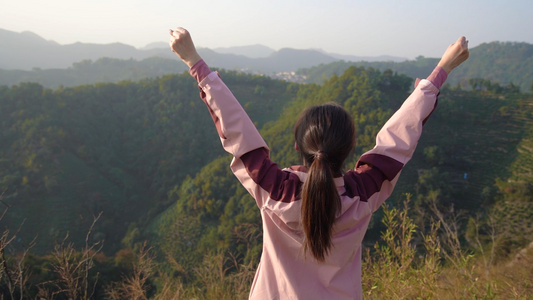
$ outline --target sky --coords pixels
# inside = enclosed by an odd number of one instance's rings
[[[30,31],[46,39],[65,44],[79,42],[104,44],[118,42],[141,48],[152,42],[169,42],[168,29],[180,26],[189,30],[197,47],[213,48],[261,44],[276,50],[284,47],[299,49],[322,49],[326,52],[362,56],[392,55],[412,59],[420,55],[427,57],[439,57],[449,45],[462,35],[467,37],[471,48],[483,43],[495,41],[508,41],[533,43],[533,0],[456,0],[436,1],[405,0],[399,1],[387,0],[261,0],[143,0],[0,0],[0,28],[16,32]]]

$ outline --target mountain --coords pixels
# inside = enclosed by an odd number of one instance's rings
[[[319,64],[328,64],[337,60],[330,56],[314,50],[300,50],[287,48],[283,48],[278,51],[273,53],[267,57],[259,58],[249,58],[241,55],[227,54],[220,54],[214,51],[207,49],[200,49],[198,50],[202,57],[212,66],[233,70],[234,69],[247,71],[251,73],[269,74],[286,71],[295,71],[299,69],[313,66]]]
[[[79,43],[61,45],[55,42],[46,40],[31,32],[16,33],[0,29],[0,85],[12,85],[24,82],[37,82],[46,87],[72,86],[102,82],[115,82],[156,77],[188,70],[168,48],[167,44],[162,42],[152,43],[140,49],[118,43],[104,45]],[[428,75],[437,63],[439,58],[418,57],[414,60],[405,60],[395,56],[364,57],[327,53],[322,50],[302,50],[286,48],[276,51],[261,45],[211,49],[199,47],[198,51],[211,67],[269,76],[292,81],[321,84],[334,74],[340,75],[351,66],[371,67],[384,71],[388,69],[414,78]],[[525,43],[507,42],[494,42],[482,44],[469,50],[471,54],[469,60],[455,71],[447,83],[453,86],[484,88],[476,84],[472,85],[468,81],[480,79],[503,85],[518,86],[522,91],[529,92],[533,79],[533,45]],[[297,72],[297,76],[285,77],[288,72]]]
[[[213,51],[223,54],[233,54],[245,56],[251,58],[258,58],[267,57],[271,55],[277,51],[263,45],[257,44],[255,45],[244,46],[230,47],[224,47],[214,48]]]
[[[140,51],[131,46],[119,43],[105,44],[74,43],[67,45],[61,45],[53,41],[48,41],[33,33],[29,32],[17,33],[0,29],[0,40],[2,44],[0,48],[0,69],[15,70],[30,70],[34,68],[50,69],[53,68],[65,68],[70,67],[73,63],[88,59],[93,60],[104,57],[127,59],[142,59],[159,54],[160,50]]]
[[[28,71],[36,68],[41,69],[62,69],[69,68],[75,63],[85,60],[97,60],[104,57],[108,58],[141,60],[152,57],[175,59],[175,55],[169,50],[167,43],[159,42],[149,44],[139,49],[122,43],[100,44],[83,43],[79,42],[66,45],[61,45],[53,41],[47,40],[31,32],[18,33],[6,30],[0,28],[0,69],[7,70],[23,70]],[[266,73],[288,71],[295,71],[300,68],[306,68],[320,64],[333,62],[340,59],[349,60],[381,60],[381,58],[361,58],[353,56],[330,54],[320,50],[302,50],[285,48],[277,51],[262,45],[245,46],[210,49],[204,48],[198,50],[209,62],[211,66],[229,69],[247,70],[258,73]]]
[[[328,55],[329,55],[337,59],[352,62],[358,62],[362,61],[371,62],[378,62],[376,61],[385,62],[400,62],[405,61],[408,59],[406,58],[400,57],[387,55],[373,56],[359,56],[342,54],[332,53],[328,53],[323,50],[319,49],[317,50]]]
[[[137,276],[157,290],[160,276],[201,292],[214,276],[236,274],[236,281],[243,287],[243,273],[251,280],[244,283],[248,291],[261,250],[261,222],[257,205],[231,173],[228,166],[231,159],[220,147],[220,140],[204,105],[198,97],[197,85],[187,73],[144,80],[46,89],[34,82],[0,87],[0,204],[3,214],[0,225],[10,244],[0,259],[1,267],[12,266],[16,272],[27,272],[29,285],[63,291],[63,281],[50,274],[58,270],[58,257],[66,253],[63,265],[76,266],[86,253],[94,253],[94,260],[83,260],[83,264],[96,266],[94,280],[107,286],[123,274],[126,263],[136,261],[136,250],[147,241],[157,259],[154,271]],[[461,243],[460,252],[471,257],[476,247],[488,246],[496,237],[490,256],[503,261],[509,252],[533,240],[533,209],[531,202],[533,159],[533,99],[531,95],[502,90],[466,90],[444,87],[439,97],[439,105],[425,127],[416,152],[403,171],[395,191],[387,203],[395,210],[411,194],[410,215],[426,243],[430,233],[438,229],[428,225],[433,216],[427,206],[433,203],[445,212],[442,229],[452,223],[452,229],[441,234],[444,241],[450,238],[449,231],[459,230]],[[382,72],[374,68],[351,67],[321,84],[297,84],[231,71],[220,70],[220,75],[243,105],[269,145],[272,159],[283,166],[299,163],[300,159],[295,151],[292,130],[296,116],[305,106],[332,101],[344,106],[354,118],[357,129],[357,147],[346,168],[351,168],[359,155],[374,145],[376,133],[411,90],[412,78],[389,70]],[[139,62],[107,58],[77,63],[70,69],[72,77],[89,71],[108,76],[117,76],[117,69],[135,73],[135,69],[169,64],[169,59],[151,58]],[[483,264],[465,265],[470,258],[451,263],[444,243],[442,261],[432,272],[448,264],[471,289],[475,276],[466,277],[462,270],[476,269]],[[370,249],[381,236],[383,211],[377,210],[365,238],[365,248]],[[104,241],[103,253],[70,250],[70,242],[77,250]],[[289,49],[272,56],[283,63],[294,54]],[[19,253],[29,248],[32,253],[17,270]],[[418,257],[421,239],[415,238],[414,243],[405,243]],[[180,298],[221,299],[220,294],[203,297],[182,294],[179,287]],[[5,280],[0,282],[0,296],[8,291]],[[425,259],[416,259],[416,266],[430,261]],[[492,292],[492,286],[483,284],[480,288]],[[92,221],[101,212],[101,217],[93,228]],[[421,68],[431,60],[419,59]],[[205,53],[217,57],[215,52],[207,49]],[[220,260],[208,260],[215,253]],[[395,226],[398,232],[407,227]]]
[[[29,242],[38,234],[38,245],[32,250],[38,252],[49,251],[56,240],[61,240],[68,230],[73,242],[81,245],[87,224],[101,211],[105,211],[94,233],[101,238],[106,238],[104,252],[111,253],[117,252],[130,223],[135,222],[139,225],[169,206],[168,193],[173,186],[200,170],[203,165],[224,154],[212,125],[211,119],[198,95],[197,86],[188,74],[176,74],[135,82],[105,83],[47,90],[35,83],[23,83],[13,87],[0,86],[0,228],[15,228],[24,223],[18,234],[22,242]],[[222,76],[259,127],[279,116],[285,105],[294,95],[294,90],[288,89],[289,83],[260,76],[253,76],[220,70]],[[9,213],[2,217],[5,207],[9,207]]]
[[[143,47],[139,48],[140,50],[144,50],[161,49],[167,49],[169,45],[168,43],[162,42],[152,42],[154,43],[150,43]]]
[[[493,224],[497,230],[505,224],[506,229],[514,226],[513,237],[505,237],[516,245],[525,245],[533,239],[531,192],[533,185],[531,171],[533,167],[531,133],[532,123],[531,96],[517,93],[494,93],[482,91],[443,88],[437,108],[424,128],[424,132],[413,158],[404,169],[393,194],[386,204],[396,208],[410,194],[413,200],[409,208],[420,229],[427,232],[429,228],[428,223],[432,216],[428,207],[432,201],[443,211],[460,212],[461,219],[470,217],[486,218],[492,208],[505,207]],[[173,187],[168,194],[173,205],[156,218],[139,239],[150,239],[153,245],[162,252],[162,256],[176,258],[176,272],[183,274],[201,264],[204,254],[213,251],[227,252],[248,262],[259,257],[261,250],[261,219],[255,202],[234,177],[229,169],[230,157],[223,157],[206,164],[200,171]],[[321,85],[299,85],[296,97],[288,103],[278,120],[267,123],[260,132],[269,146],[272,160],[284,167],[296,164],[301,160],[294,148],[293,126],[302,108],[310,105],[333,102],[343,105],[353,116],[358,134],[355,152],[357,156],[374,146],[376,133],[407,96],[412,84],[411,78],[388,71],[383,72],[370,68],[349,67],[343,74],[331,77]],[[370,246],[380,239],[382,228],[379,221],[382,215],[381,210],[376,213],[365,237],[365,244]],[[352,167],[357,157],[348,158],[346,168]],[[511,176],[513,170],[519,171],[523,179]],[[464,231],[462,223],[453,223],[459,230]],[[509,185],[500,190],[496,183]],[[513,248],[497,248],[504,253]]]
[[[400,62],[405,61],[408,59],[401,57],[386,55],[384,55],[372,57],[368,56],[355,56],[351,55],[335,54],[329,54],[332,56],[339,59],[347,61],[351,61],[355,62],[360,61],[366,61],[370,62],[377,61],[387,61]]]
[[[492,42],[482,44],[471,49],[469,58],[465,63],[455,70],[447,83],[453,86],[460,85],[465,88],[470,85],[469,80],[478,78],[492,81],[504,85],[515,85],[525,92],[529,91],[533,82],[533,45],[528,43],[508,42]],[[391,69],[392,71],[407,75],[414,78],[428,75],[438,62],[438,58],[428,58],[420,56],[415,59],[401,62],[387,61],[360,61],[356,62],[338,61],[299,70],[299,74],[307,77],[307,82],[321,84],[334,74],[340,75],[351,66],[369,67],[381,70]]]

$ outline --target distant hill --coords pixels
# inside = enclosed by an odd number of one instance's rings
[[[175,59],[175,55],[169,50],[167,43],[160,42],[152,43],[140,49],[120,43],[102,44],[77,43],[65,45],[61,45],[53,41],[47,40],[31,32],[25,32],[19,33],[0,29],[0,69],[9,70],[21,70],[28,71],[36,68],[43,69],[62,69],[69,68],[75,63],[85,60],[97,60],[101,58],[111,58],[127,60],[141,60],[152,57]],[[320,64],[333,62],[340,59],[349,60],[382,60],[383,56],[374,58],[330,54],[320,50],[301,50],[285,48],[277,51],[262,45],[245,46],[210,49],[205,48],[199,50],[212,66],[229,69],[243,69],[259,73],[290,71],[295,71],[300,68],[306,68]]]
[[[64,87],[105,82],[118,82],[128,80],[139,80],[145,78],[153,78],[169,74],[181,73],[189,69],[167,49],[171,58],[166,58],[154,56],[139,61],[132,59],[100,58],[94,61],[90,60],[84,60],[73,63],[71,67],[64,69],[57,68],[51,69],[34,68],[33,70],[0,70],[0,85],[13,85],[23,82],[36,82],[48,88]],[[315,51],[305,50],[283,49],[266,58],[255,59],[233,54],[220,54],[205,48],[199,50],[201,56],[208,62],[211,67],[240,71],[253,74],[264,74],[269,75],[284,71],[295,71],[300,68],[306,68],[321,63],[331,63],[336,59]]]
[[[34,68],[49,69],[66,68],[72,66],[73,63],[88,59],[93,60],[103,57],[126,59],[134,59],[138,60],[154,56],[164,56],[163,52],[159,49],[143,50],[139,50],[132,46],[119,43],[107,44],[99,44],[77,43],[66,45],[61,45],[53,41],[49,41],[31,32],[26,32],[18,33],[0,29],[0,42],[2,46],[0,48],[0,69],[15,70],[30,70]],[[172,53],[166,55],[170,58]]]
[[[148,78],[154,78],[169,74],[181,73],[187,71],[187,66],[176,59],[163,58],[159,57],[152,57],[139,61],[131,59],[126,60],[109,58],[101,58],[95,61],[89,60],[85,60],[74,63],[71,67],[64,69],[34,69],[30,71],[26,70],[4,70],[0,69],[0,85],[5,85],[10,86],[25,82],[33,82],[38,83],[46,88],[71,87],[81,85],[100,83],[116,83],[122,81],[136,81]]]
[[[55,42],[46,40],[31,32],[17,33],[0,29],[0,85],[12,85],[24,82],[37,82],[46,87],[72,86],[102,82],[115,82],[155,77],[187,71],[186,66],[178,60],[168,47],[167,43],[160,42],[152,43],[140,49],[118,43],[105,45],[78,43],[67,45],[61,45]],[[383,71],[387,69],[413,77],[427,76],[438,62],[438,58],[417,57],[414,61],[391,56],[365,57],[327,53],[321,50],[303,50],[284,48],[277,51],[261,45],[246,46],[211,49],[201,47],[198,51],[211,67],[220,68],[270,76],[282,72],[295,72],[308,83],[321,84],[335,74],[342,74],[349,66],[358,66],[371,67]],[[491,42],[472,48],[470,59],[453,73],[447,83],[453,86],[460,85],[464,88],[469,87],[469,80],[479,78],[503,85],[514,84],[525,92],[529,92],[533,81],[533,45],[525,43],[505,42]]]
[[[169,45],[168,43],[162,42],[154,42],[147,45],[138,49],[142,50],[161,49],[167,49]]]
[[[229,47],[221,47],[213,49],[216,52],[223,54],[231,54],[242,55],[251,58],[260,58],[267,57],[271,55],[276,52],[275,50],[263,45],[258,44],[256,45],[245,46]]]
[[[22,243],[29,242],[38,234],[38,244],[32,251],[44,253],[53,248],[54,241],[61,240],[68,230],[73,242],[81,245],[88,222],[101,211],[106,211],[94,233],[105,240],[104,252],[113,253],[121,248],[121,241],[130,223],[157,214],[170,205],[167,195],[171,188],[192,174],[196,174],[206,163],[226,153],[222,150],[211,119],[198,95],[198,87],[187,73],[134,82],[108,83],[46,90],[38,84],[26,83],[10,87],[0,86],[0,196],[0,214],[9,206],[9,213],[0,220],[0,228],[16,228],[24,223],[18,235]],[[260,129],[267,122],[277,119],[284,107],[294,96],[296,89],[288,89],[289,83],[260,76],[219,71]],[[24,161],[32,161],[24,166]]]
[[[0,40],[2,44],[0,48],[0,85],[13,85],[23,82],[36,82],[48,88],[64,87],[105,82],[117,82],[127,80],[138,80],[183,72],[187,70],[186,66],[178,60],[165,43],[152,43],[141,49],[118,43],[105,45],[78,43],[67,45],[61,45],[55,42],[46,40],[30,32],[18,33],[0,29]],[[307,68],[320,64],[327,64],[338,60],[324,53],[314,50],[300,50],[284,48],[279,51],[274,51],[266,57],[252,58],[251,51],[267,51],[265,46],[256,46],[219,49],[224,54],[205,48],[197,49],[211,67],[242,71],[254,74],[269,74],[285,71],[295,71],[301,68]],[[231,54],[233,52],[249,55]]]
[[[483,78],[503,84],[507,84],[512,83],[521,87],[522,91],[528,91],[533,81],[533,45],[527,43],[505,42],[494,42],[482,44],[471,51],[471,56],[463,68],[458,68],[454,77],[471,78]]]
[[[519,86],[522,91],[528,92],[533,82],[533,45],[528,43],[506,42],[492,42],[482,44],[470,50],[470,58],[461,67],[457,68],[447,82],[453,86],[460,84],[463,87],[468,87],[468,79],[481,78],[504,85],[513,84]],[[428,75],[438,62],[438,58],[428,58],[420,56],[415,59],[401,62],[378,62],[362,61],[356,62],[340,61],[316,66],[306,69],[299,70],[299,74],[307,76],[307,82],[321,84],[335,74],[339,75],[351,66],[359,66],[370,67],[382,70],[390,69],[395,72],[402,73],[414,78]]]
[[[328,53],[328,55],[340,60],[355,62],[363,61],[370,62],[402,62],[407,60],[407,58],[387,55],[373,56],[360,56],[341,54],[332,53]],[[322,50],[317,50],[321,52],[326,53],[326,52]]]
[[[97,60],[101,58],[111,58],[127,60],[141,60],[152,57],[176,59],[175,55],[170,51],[166,43],[152,43],[141,49],[120,43],[106,44],[99,44],[77,43],[66,45],[61,45],[53,41],[49,41],[31,32],[18,33],[0,29],[0,40],[2,44],[0,48],[0,69],[9,70],[21,70],[28,71],[34,69],[62,69],[69,68],[75,63],[87,60]],[[244,69],[252,71],[262,72],[295,71],[299,68],[306,68],[322,63],[329,63],[338,59],[323,53],[313,50],[307,50],[283,49],[277,52],[265,46],[249,46],[226,48],[219,48],[218,52],[208,49],[199,49],[203,57],[209,60],[211,66],[229,69]]]

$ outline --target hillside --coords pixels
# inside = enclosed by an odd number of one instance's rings
[[[53,41],[49,41],[31,32],[26,32],[18,33],[2,29],[0,29],[0,39],[2,42],[2,47],[0,47],[0,69],[9,70],[32,70],[33,68],[48,69],[58,69],[70,67],[73,63],[85,60],[94,60],[104,57],[126,59],[134,58],[138,60],[158,55],[161,51],[157,49],[142,51],[138,50],[132,46],[118,43],[110,44],[91,44],[78,42],[73,44],[65,45],[61,45]],[[168,59],[172,56],[167,55]]]
[[[13,266],[37,235],[36,242],[24,264],[32,275],[27,284],[35,296],[39,286],[60,294],[68,290],[55,273],[62,262],[58,257],[70,249],[86,249],[91,243],[104,242],[102,251],[72,251],[68,263],[75,262],[89,254],[94,256],[83,265],[92,267],[90,281],[102,296],[108,283],[129,279],[122,274],[138,274],[146,286],[145,293],[162,295],[166,283],[171,282],[183,298],[219,298],[223,290],[235,297],[246,294],[261,250],[261,222],[256,204],[235,179],[228,167],[231,158],[223,152],[205,106],[199,99],[196,83],[186,74],[149,79],[51,89],[32,83],[0,87],[0,204],[8,211],[0,220],[0,227],[12,230],[5,237],[15,236],[8,248],[0,247],[8,256],[0,266]],[[404,170],[395,192],[387,203],[395,210],[411,194],[407,211],[418,232],[412,243],[419,247],[408,251],[413,258],[430,259],[435,269],[427,270],[425,280],[434,280],[429,287],[436,294],[445,283],[436,280],[457,280],[466,285],[467,295],[491,294],[475,279],[483,274],[469,264],[470,253],[491,248],[497,262],[533,240],[531,193],[533,189],[532,163],[533,101],[532,96],[488,82],[491,89],[467,90],[456,88],[442,88],[437,109],[426,125],[414,157]],[[255,122],[271,149],[272,158],[282,166],[297,164],[299,160],[293,146],[292,129],[296,116],[304,106],[332,101],[344,106],[354,117],[358,134],[358,146],[346,167],[351,168],[359,155],[373,146],[376,133],[412,90],[412,78],[388,70],[383,72],[373,68],[350,67],[340,75],[334,75],[321,85],[293,83],[220,70],[220,74]],[[416,281],[422,269],[417,265],[392,269],[396,264],[370,263],[391,251],[376,246],[376,256],[368,257],[365,284],[367,291],[377,293],[387,288],[373,282],[374,278],[388,278],[398,284],[408,282],[394,278],[414,274],[409,280]],[[456,226],[460,244],[459,268],[446,256],[451,250],[443,243],[436,251],[424,247],[435,237],[433,203],[442,211],[444,220]],[[388,210],[379,210],[374,216],[365,238],[365,247],[371,250],[377,241],[383,244]],[[449,234],[441,227],[438,232],[444,243]],[[90,231],[91,222],[101,211],[102,216]],[[72,248],[61,242],[68,232]],[[0,290],[5,294],[7,284],[0,280]],[[452,265],[443,271],[437,266],[443,263]],[[419,293],[422,289],[409,289],[410,293]],[[143,269],[149,260],[151,271]],[[85,240],[88,229],[92,234]]]
[[[403,201],[405,192],[413,195],[413,218],[423,231],[428,220],[422,217],[421,212],[429,214],[430,201],[436,201],[438,206],[445,211],[460,211],[467,216],[485,215],[499,200],[501,194],[495,184],[498,180],[509,178],[513,172],[509,167],[523,155],[530,158],[530,153],[523,154],[519,147],[525,140],[532,124],[531,97],[523,94],[494,94],[483,92],[445,89],[441,94],[439,107],[430,120],[413,159],[405,169],[394,193],[388,203],[395,206]],[[228,156],[205,165],[200,172],[174,187],[169,196],[175,204],[161,215],[138,240],[156,238],[155,244],[162,257],[174,257],[179,265],[188,270],[200,261],[206,252],[231,252],[245,263],[256,260],[261,248],[259,213],[254,201],[234,179],[228,167],[229,160]],[[341,76],[334,76],[321,86],[311,85],[300,85],[295,100],[288,105],[279,120],[268,123],[261,132],[270,147],[272,159],[282,166],[289,166],[298,163],[297,153],[293,150],[292,131],[296,116],[304,106],[332,101],[341,104],[351,112],[357,124],[358,144],[355,157],[350,158],[348,167],[353,167],[356,157],[373,146],[375,133],[407,95],[411,81],[408,77],[375,70],[351,67]],[[379,239],[383,226],[380,221],[383,212],[379,211],[374,217],[365,239],[370,246]],[[524,216],[532,217],[533,209],[525,210],[519,217],[507,214],[500,220],[511,219],[520,222]],[[522,246],[528,239],[533,240],[533,232],[529,229],[522,236],[520,242]],[[462,221],[458,226],[463,233],[466,225]],[[187,277],[188,272],[181,270],[173,270]],[[533,166],[528,164],[525,168],[530,175]],[[178,239],[179,235],[187,235],[185,239]]]
[[[153,43],[139,49],[121,43],[105,44],[93,44],[77,42],[73,44],[63,45],[50,41],[31,32],[18,33],[6,30],[0,28],[0,39],[2,47],[0,47],[0,70],[5,70],[31,71],[35,69],[66,69],[79,62],[88,60],[96,61],[102,58],[107,58],[138,61],[154,57],[172,59],[176,56],[170,51],[167,44],[162,42]],[[390,56],[368,57],[362,57],[354,55],[343,55],[325,52],[321,50],[303,49],[283,49],[276,51],[262,45],[245,46],[211,49],[199,48],[200,55],[209,60],[211,66],[233,70],[247,70],[252,73],[260,73],[269,74],[273,72],[286,72],[295,71],[299,68],[305,68],[342,59],[353,61],[379,61],[383,60],[402,61],[406,59]],[[22,81],[12,79],[8,82],[0,79],[0,84],[15,84]],[[121,78],[125,80],[132,80],[135,78]],[[85,85],[93,82],[84,82]]]
[[[488,80],[503,85],[513,84],[517,86],[524,92],[529,92],[533,82],[533,45],[525,43],[497,42],[485,43],[471,49],[469,59],[461,67],[456,70],[447,82],[451,86],[459,85],[464,88],[469,87],[469,79],[479,78]],[[344,70],[351,66],[360,66],[376,68],[383,71],[389,69],[394,71],[414,78],[424,76],[430,73],[439,60],[435,58],[418,57],[415,61],[393,62],[348,62],[344,61],[321,65],[306,69],[298,70],[299,74],[307,76],[307,82],[320,84],[329,78],[334,74],[342,74]]]
[[[188,73],[135,82],[110,83],[49,90],[32,83],[0,88],[0,190],[3,195],[2,204],[10,210],[0,225],[16,228],[26,220],[19,234],[20,242],[27,243],[38,235],[37,246],[33,249],[38,253],[47,253],[68,231],[76,244],[82,243],[84,234],[94,217],[103,211],[103,215],[95,230],[95,239],[106,239],[104,252],[113,253],[121,248],[121,241],[130,223],[144,224],[169,205],[168,193],[173,185],[200,170],[204,164],[222,155],[216,133],[212,129],[211,120],[198,96],[198,88]],[[267,122],[278,117],[284,105],[292,96],[287,83],[260,77],[245,76],[232,72],[220,72],[235,89],[235,93],[260,127]]]
[[[0,38],[7,47],[0,47],[0,84],[9,86],[23,82],[36,82],[47,88],[67,87],[104,82],[111,82],[115,83],[126,80],[137,80],[162,76],[186,71],[186,66],[177,60],[174,54],[162,43],[156,43],[142,49],[136,49],[130,46],[118,44],[101,45],[80,43],[69,45],[60,45],[28,32],[18,33],[0,30]],[[211,66],[231,70],[237,70],[252,74],[261,74],[293,81],[321,84],[335,74],[340,75],[350,66],[370,67],[383,71],[389,69],[413,78],[427,76],[437,62],[436,58],[419,57],[415,60],[409,61],[394,57],[358,57],[326,53],[320,50],[312,50],[282,49],[277,51],[258,45],[218,49],[219,52],[209,49],[199,49],[200,54]],[[448,84],[452,86],[459,85],[463,88],[490,89],[482,80],[488,80],[501,86],[513,88],[518,87],[523,92],[529,92],[533,81],[533,45],[525,43],[493,42],[472,48],[470,59],[451,75]],[[277,73],[298,71],[298,76],[288,77]],[[31,53],[36,45],[41,51],[37,54]]]
[[[0,39],[2,43],[0,50],[0,70],[10,76],[0,77],[0,85],[10,85],[29,80],[41,83],[38,76],[45,70],[54,70],[55,74],[44,74],[48,75],[58,75],[58,69],[67,69],[83,61],[97,61],[103,58],[140,61],[154,57],[168,59],[175,59],[175,55],[169,50],[168,45],[163,45],[156,43],[148,47],[138,49],[132,46],[118,43],[108,44],[91,44],[78,42],[73,44],[61,45],[53,41],[49,41],[31,32],[18,33],[0,29]],[[257,73],[268,73],[286,71],[295,71],[299,68],[306,68],[322,63],[328,63],[338,60],[329,54],[314,50],[281,49],[280,51],[269,51],[256,45],[252,47],[245,47],[222,49],[218,52],[205,48],[200,48],[199,52],[212,66],[232,70],[246,70]],[[152,68],[141,63],[135,67],[141,68],[143,73],[148,68]],[[253,54],[252,49],[269,54],[257,56]],[[122,77],[121,80],[133,80],[137,78]],[[88,84],[93,82],[79,82],[76,84]],[[158,75],[168,74],[158,71]],[[64,78],[69,77],[65,73]],[[56,87],[63,83],[59,82]],[[25,76],[21,78],[17,76]]]
[[[75,63],[68,68],[64,69],[35,69],[31,71],[17,70],[4,70],[0,69],[0,84],[10,86],[26,82],[32,82],[40,84],[45,88],[73,87],[84,85],[102,83],[117,83],[121,81],[137,81],[142,79],[153,78],[179,73],[186,72],[188,67],[174,59],[154,57],[137,61],[132,59],[126,60],[107,58],[100,58],[95,61],[85,60]]]
[[[101,84],[48,90],[37,84],[25,84],[1,89],[0,98],[1,136],[0,187],[4,193],[3,202],[10,206],[11,213],[5,221],[13,227],[28,219],[20,234],[27,240],[39,233],[38,251],[45,251],[69,228],[77,228],[70,235],[79,236],[93,216],[104,210],[97,236],[112,241],[106,244],[106,251],[115,251],[121,247],[120,241],[133,222],[142,233],[154,216],[175,202],[188,216],[195,215],[202,224],[212,223],[226,228],[225,239],[230,239],[232,225],[220,225],[223,219],[237,221],[242,217],[217,215],[222,211],[238,213],[226,206],[237,200],[247,210],[243,218],[245,224],[255,219],[257,213],[249,199],[226,168],[227,159],[220,148],[209,118],[198,99],[196,87],[187,74],[165,76],[158,79],[112,84]],[[531,121],[531,105],[526,95],[447,89],[442,92],[439,109],[432,118],[412,162],[406,170],[391,201],[397,202],[405,191],[417,195],[415,203],[423,206],[423,198],[438,190],[441,203],[474,214],[491,206],[506,190],[515,191],[501,182],[516,172],[508,167],[514,164],[522,167],[520,177],[529,176],[529,141],[523,138]],[[321,86],[291,84],[262,77],[220,71],[260,128],[264,126],[263,133],[272,150],[272,157],[281,165],[288,166],[299,162],[291,145],[294,117],[302,107],[314,103],[336,101],[351,110],[358,125],[357,156],[372,147],[375,133],[406,96],[412,80],[408,77],[374,69],[350,68],[341,76],[334,76]],[[192,212],[182,207],[200,195],[206,195]],[[368,236],[375,238],[381,228],[371,227]],[[173,216],[173,208],[164,214],[173,220],[180,219]],[[208,163],[221,155],[226,158]],[[203,178],[218,173],[216,178]],[[275,121],[283,110],[282,118]],[[123,225],[115,226],[118,219]]]

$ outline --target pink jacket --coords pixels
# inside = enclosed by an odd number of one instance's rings
[[[235,175],[256,201],[261,213],[263,228],[263,251],[250,293],[250,299],[362,299],[361,274],[361,244],[372,215],[392,192],[402,169],[412,156],[422,131],[423,124],[436,106],[438,90],[446,78],[446,72],[437,67],[428,80],[421,80],[413,92],[377,135],[375,147],[361,156],[354,169],[347,172],[344,176],[335,179],[342,204],[342,208],[334,226],[333,245],[324,263],[317,262],[310,254],[304,256],[302,245],[304,238],[300,222],[300,191],[307,176],[304,166],[295,166],[282,170],[269,159],[269,148],[237,100],[215,72],[211,72],[205,62],[201,61],[190,69],[190,74],[198,80],[202,98],[208,107],[214,121],[224,149],[235,157],[230,166]]]

